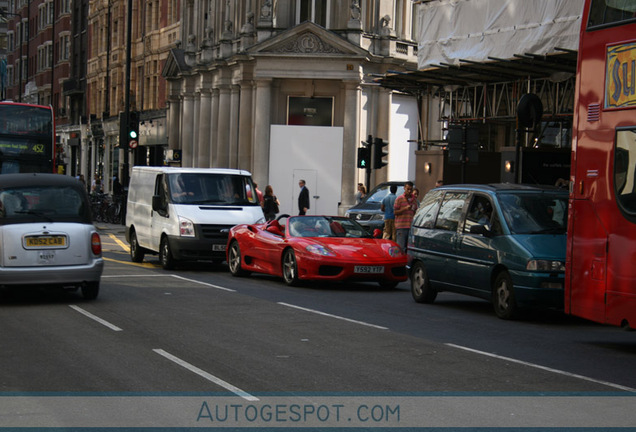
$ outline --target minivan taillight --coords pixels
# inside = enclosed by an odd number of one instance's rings
[[[98,233],[94,232],[91,237],[91,247],[93,254],[98,256],[101,255],[102,250],[100,237]]]

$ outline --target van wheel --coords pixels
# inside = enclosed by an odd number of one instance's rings
[[[437,290],[432,287],[425,267],[423,263],[417,260],[413,265],[410,276],[411,284],[411,292],[414,300],[419,303],[433,303],[437,296]]]
[[[143,261],[145,253],[145,251],[141,246],[140,248],[136,234],[133,230],[130,235],[130,251],[131,261],[134,262],[139,263]]]
[[[228,266],[230,271],[232,275],[237,277],[244,276],[248,275],[249,273],[242,269],[242,262],[239,244],[235,239],[231,244],[229,249],[228,256]]]
[[[161,241],[159,255],[159,259],[162,266],[164,270],[169,270],[173,269],[175,265],[175,261],[172,255],[169,244],[168,237],[164,236]]]
[[[513,285],[510,275],[507,271],[502,271],[497,276],[494,283],[492,297],[492,302],[494,310],[497,316],[502,319],[511,319],[515,317],[518,309],[516,303]]]
[[[283,278],[286,284],[290,286],[297,286],[299,281],[298,276],[298,270],[297,263],[294,251],[291,249],[286,249],[283,255],[282,268]]]
[[[81,286],[81,288],[82,296],[87,300],[93,300],[97,298],[98,297],[100,285],[99,282],[89,282]]]

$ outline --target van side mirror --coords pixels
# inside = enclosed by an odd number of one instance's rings
[[[158,195],[153,195],[152,200],[152,210],[155,211],[159,212],[160,211],[165,210],[165,208],[166,207],[162,206],[161,197]]]
[[[470,233],[473,234],[488,236],[490,235],[490,231],[486,225],[481,225],[477,224],[470,227]]]

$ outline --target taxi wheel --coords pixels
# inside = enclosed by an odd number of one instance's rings
[[[282,271],[284,280],[287,285],[294,286],[298,285],[299,282],[298,277],[298,270],[297,263],[294,251],[291,249],[286,249],[283,255],[282,266]]]
[[[81,289],[82,295],[85,299],[89,300],[93,300],[97,298],[99,293],[99,282],[90,282],[83,285],[82,285]]]
[[[249,274],[249,273],[242,269],[242,262],[240,248],[238,241],[234,240],[230,245],[228,256],[228,266],[230,271],[233,276],[245,276]]]
[[[494,283],[492,297],[492,302],[494,310],[497,316],[502,319],[513,319],[517,313],[517,307],[514,292],[513,284],[510,276],[507,271],[502,271],[497,276]]]
[[[144,258],[145,252],[143,248],[139,246],[138,239],[137,239],[135,231],[132,231],[130,235],[130,251],[131,261],[138,263],[142,262]]]
[[[173,269],[175,265],[175,261],[172,255],[169,244],[168,238],[164,236],[161,241],[159,253],[159,259],[163,269],[169,270]]]
[[[411,284],[411,292],[414,300],[419,303],[433,303],[437,296],[437,291],[431,285],[424,264],[417,260],[413,265],[410,276]]]

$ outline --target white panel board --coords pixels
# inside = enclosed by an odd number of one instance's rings
[[[298,184],[299,177],[303,175],[310,193],[310,209],[308,214],[327,214],[334,215],[338,214],[338,204],[341,200],[342,178],[343,127],[288,126],[283,125],[271,125],[270,139],[269,182],[281,203],[280,214],[298,215],[297,199],[300,190]],[[264,185],[260,187],[261,191],[265,189]]]
[[[417,140],[418,136],[418,111],[416,98],[408,96],[393,94],[392,99],[390,124],[389,151],[388,181],[393,181],[414,180],[416,175],[415,152],[417,149],[417,142],[409,142],[409,140]]]

